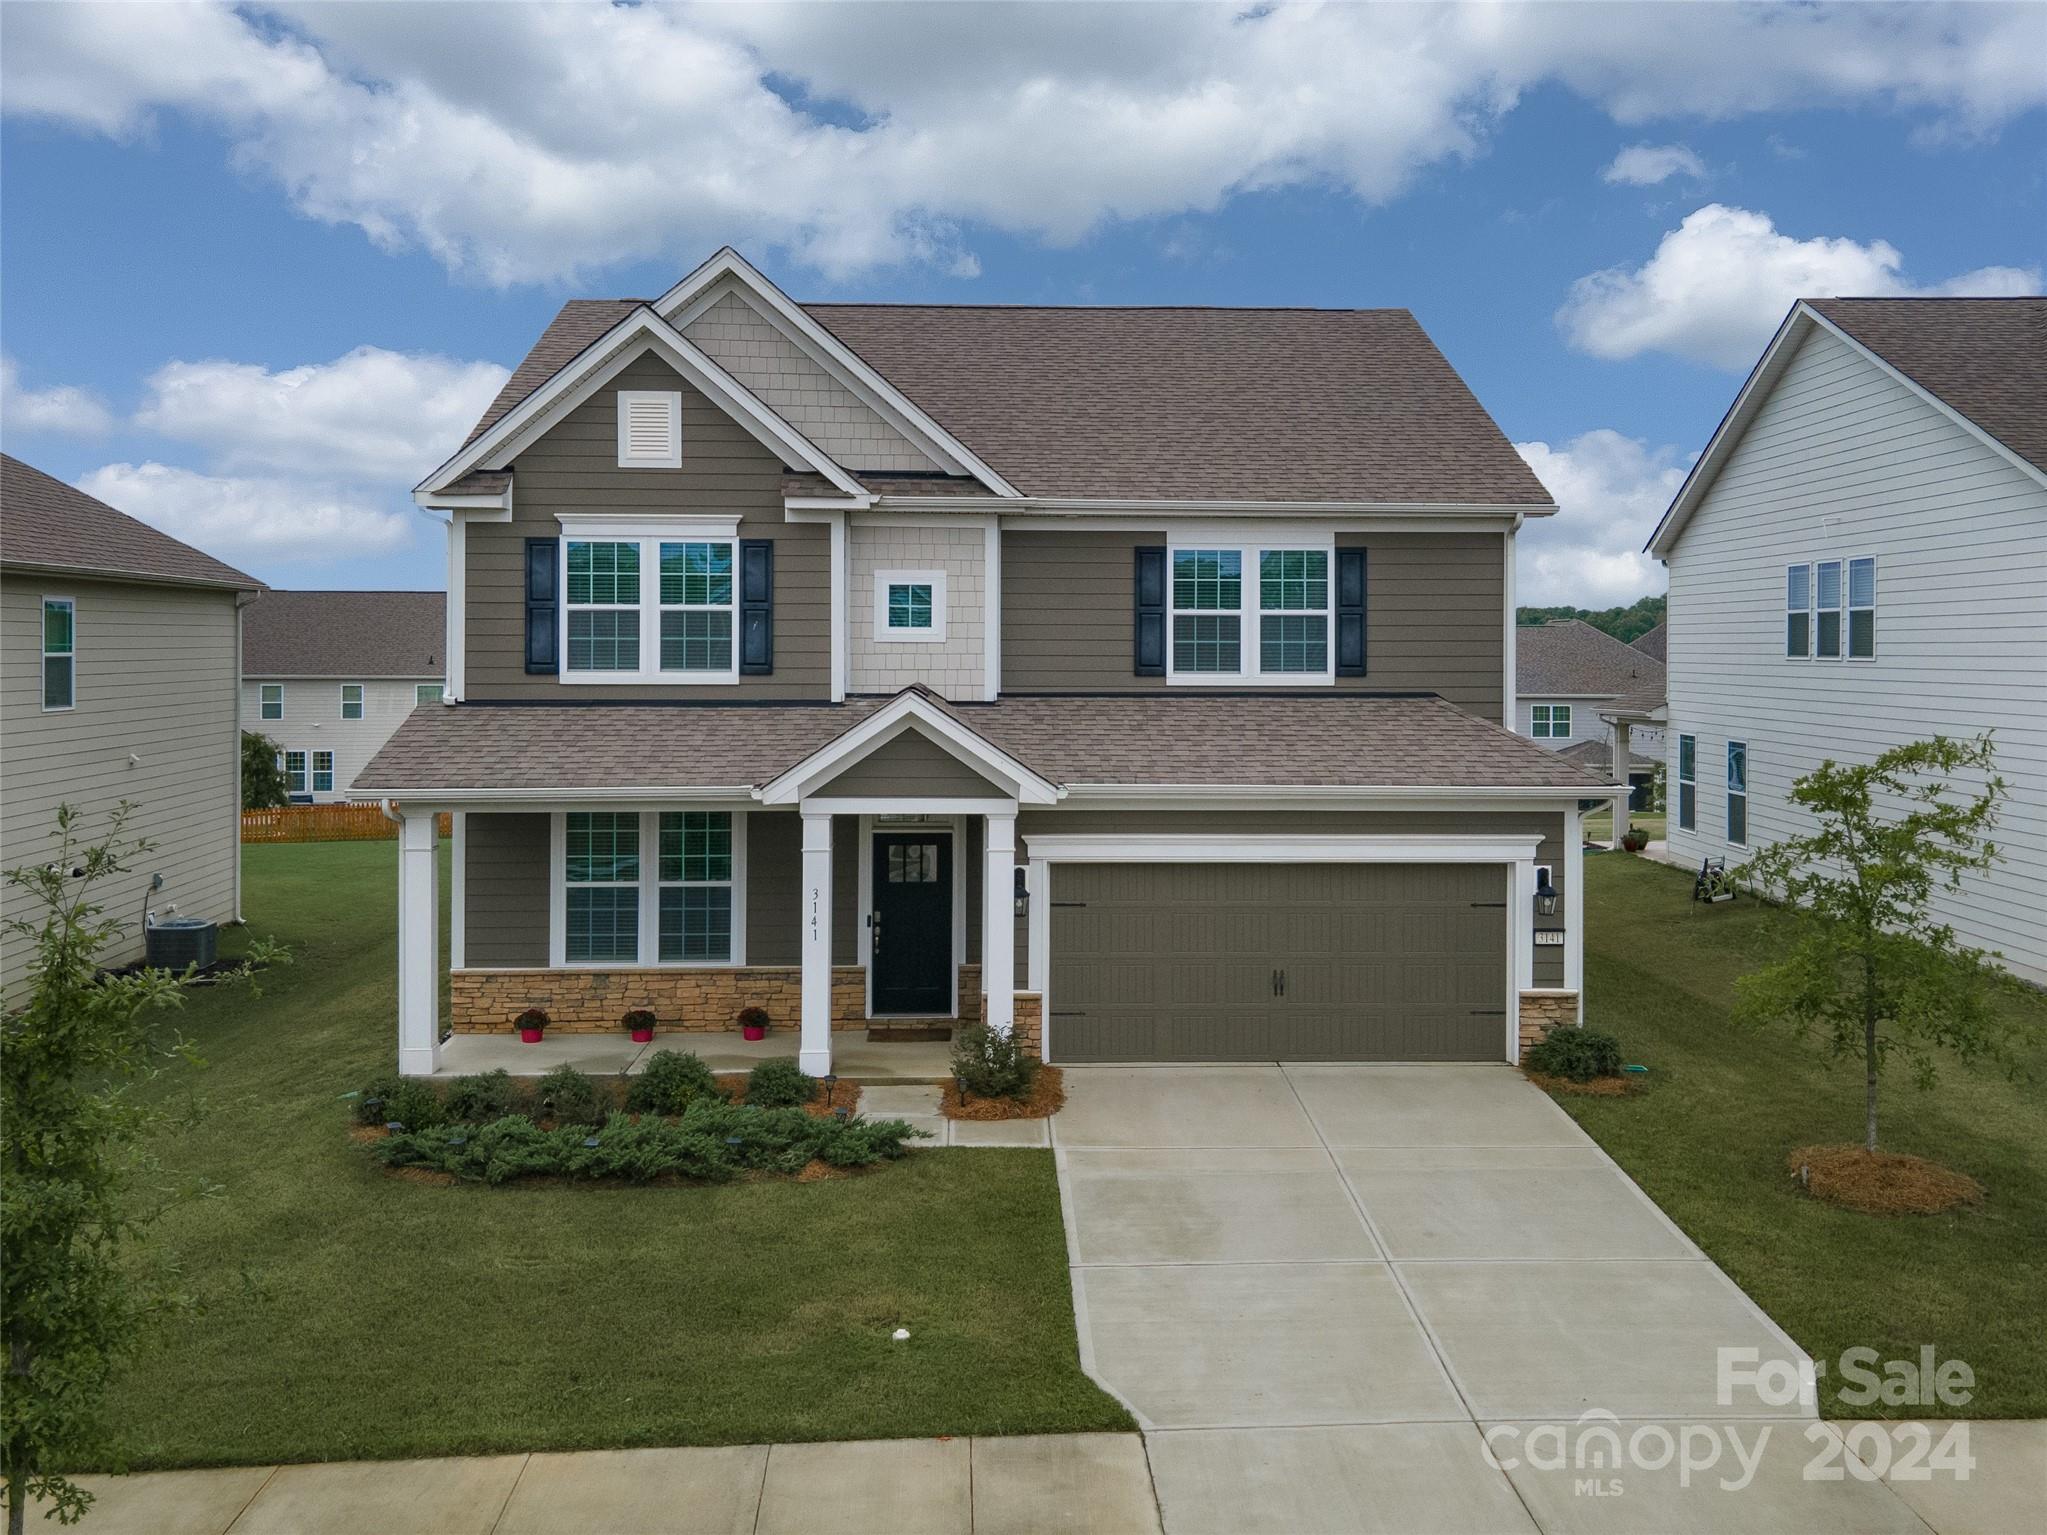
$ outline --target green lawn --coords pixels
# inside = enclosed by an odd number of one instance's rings
[[[1632,813],[1624,824],[1638,827],[1645,831],[1651,840],[1662,840],[1666,835],[1666,815],[1662,812],[1645,812]],[[1584,818],[1581,831],[1585,837],[1602,842],[1612,842],[1611,814],[1603,810]]]
[[[1785,1033],[1749,1031],[1730,1020],[1733,980],[1757,961],[1797,916],[1745,900],[1717,907],[1693,906],[1690,874],[1617,853],[1586,858],[1586,1022],[1618,1035],[1628,1058],[1653,1068],[1652,1090],[1625,1100],[1561,1097],[1559,1101],[1708,1253],[1815,1358],[1833,1361],[1853,1345],[1873,1346],[1886,1359],[1916,1360],[1922,1343],[1972,1365],[1977,1397],[1963,1408],[1882,1409],[1889,1416],[2047,1417],[2047,1110],[2040,1084],[2047,1071],[2047,999],[2028,997],[2012,1004],[2028,1027],[2030,1081],[2014,1085],[1999,1074],[1950,1065],[1931,1094],[1887,1073],[1880,1102],[1883,1147],[1933,1158],[1979,1178],[1989,1192],[1983,1207],[1941,1217],[1881,1219],[1826,1206],[1799,1193],[1783,1168],[1788,1152],[1801,1144],[1860,1141],[1862,1102],[1860,1062],[1829,1065],[1816,1048]],[[1822,1377],[1822,1410],[1842,1417],[1874,1414],[1832,1400],[1832,1383]]]
[[[167,1135],[161,1149],[172,1168],[222,1185],[221,1197],[177,1209],[154,1234],[207,1302],[203,1315],[171,1324],[115,1386],[110,1415],[131,1468],[453,1454],[510,1450],[1127,1429],[1128,1415],[1082,1374],[1078,1362],[1058,1193],[1048,1152],[931,1149],[857,1179],[690,1189],[424,1187],[386,1177],[347,1137],[346,1093],[394,1058],[395,843],[249,847],[245,863],[249,929],[289,943],[298,963],[266,977],[263,996],[197,993],[182,1018],[210,1065],[172,1078],[165,1090],[202,1094],[212,1113],[195,1129]]]

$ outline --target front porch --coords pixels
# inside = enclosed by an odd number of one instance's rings
[[[471,1032],[455,1034],[442,1041],[433,1075],[450,1077],[503,1069],[515,1076],[537,1076],[565,1064],[592,1076],[637,1074],[654,1052],[665,1050],[692,1051],[716,1073],[740,1073],[770,1059],[797,1059],[801,1037],[797,1030],[772,1030],[763,1041],[749,1042],[736,1031],[657,1030],[652,1043],[636,1044],[623,1034],[549,1033],[540,1043],[524,1044],[515,1032]],[[864,1085],[940,1081],[950,1076],[950,1043],[936,1040],[872,1040],[848,1031],[834,1041],[832,1073],[843,1083]]]

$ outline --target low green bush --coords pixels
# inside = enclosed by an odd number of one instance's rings
[[[459,1077],[451,1083],[442,1103],[447,1121],[475,1124],[489,1123],[520,1111],[524,1106],[524,1091],[505,1069],[500,1068],[489,1072]]]
[[[841,1167],[863,1166],[901,1157],[910,1139],[923,1135],[902,1121],[828,1120],[793,1109],[764,1109],[701,1098],[676,1120],[612,1113],[599,1128],[568,1124],[545,1130],[525,1115],[509,1116],[482,1126],[445,1125],[393,1134],[375,1144],[375,1155],[389,1166],[432,1168],[464,1180],[497,1184],[534,1176],[642,1182],[665,1176],[708,1182],[726,1181],[744,1171],[796,1172],[814,1158]]]
[[[394,1116],[388,1111],[396,1099],[403,1079],[393,1076],[377,1078],[364,1087],[356,1096],[353,1112],[358,1124],[380,1126],[385,1124]]]
[[[626,1098],[626,1108],[635,1113],[670,1116],[682,1114],[692,1103],[716,1095],[713,1073],[698,1056],[691,1052],[662,1049],[653,1053],[640,1073],[631,1079]]]
[[[960,1028],[955,1034],[951,1059],[952,1073],[965,1097],[998,1098],[1023,1098],[1029,1096],[1039,1063],[1025,1050],[1022,1038],[1014,1032],[1005,1035],[978,1023]]]
[[[421,1129],[439,1125],[446,1117],[438,1094],[430,1082],[418,1078],[400,1079],[395,1090],[383,1105],[384,1121],[400,1123],[408,1129]]]
[[[818,1079],[804,1073],[793,1059],[774,1059],[757,1064],[749,1074],[745,1097],[746,1104],[763,1108],[800,1107],[816,1097],[819,1085]]]
[[[603,1123],[609,1107],[592,1078],[565,1063],[556,1067],[539,1079],[534,1092],[534,1103],[539,1117],[552,1119],[561,1126],[594,1126]]]
[[[1583,1082],[1599,1077],[1620,1075],[1623,1063],[1620,1043],[1613,1035],[1578,1027],[1559,1027],[1525,1052],[1523,1063],[1529,1070],[1545,1075]]]

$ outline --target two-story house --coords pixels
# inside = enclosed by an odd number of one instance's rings
[[[0,869],[47,863],[55,856],[56,810],[67,803],[82,814],[76,835],[90,843],[105,835],[115,806],[131,806],[123,837],[151,846],[95,888],[93,897],[124,927],[101,961],[118,966],[143,957],[147,913],[230,922],[240,918],[240,747],[236,688],[242,605],[262,586],[257,580],[11,456],[0,455],[0,720]],[[16,1002],[34,951],[30,934],[0,933],[0,997]],[[11,889],[4,898],[8,916],[34,920]]]
[[[566,1028],[615,1029],[624,1006],[650,1005],[668,1029],[724,1029],[750,1003],[799,1034],[803,1068],[829,1070],[833,1032],[887,1020],[984,1018],[1060,1061],[1515,1058],[1522,1028],[1577,1014],[1582,933],[1578,814],[1614,788],[1513,732],[1515,531],[1556,508],[1493,422],[1406,311],[796,304],[728,249],[655,299],[570,302],[461,448],[415,492],[450,528],[448,706],[414,713],[354,783],[401,814],[400,1062],[408,1073],[437,1067],[434,813],[454,813],[450,1005],[454,1030],[504,1030],[531,1004]]]
[[[242,710],[249,727],[276,742],[288,796],[295,804],[349,801],[349,785],[415,707],[441,701],[445,684],[446,600],[443,593],[400,591],[319,591],[271,589],[249,607],[244,616]]]
[[[1622,762],[1615,762],[1615,728],[1603,713],[1618,700],[1663,689],[1664,665],[1656,655],[1576,619],[1520,627],[1517,631],[1517,730],[1598,774],[1625,777],[1632,787],[1632,808],[1645,808],[1661,739],[1653,725],[1645,723],[1634,729],[1632,747]]]
[[[2001,299],[1811,299],[1793,307],[1647,546],[1670,571],[1666,730],[1670,794],[1669,848],[1674,858],[1742,860],[1747,851],[1810,825],[1787,797],[1794,780],[1826,761],[1866,761],[1890,746],[1939,734],[1965,738],[1991,730],[2008,795],[1995,836],[2003,861],[1935,898],[1935,910],[1969,945],[2001,952],[2015,974],[2047,983],[2047,298]],[[1630,717],[1654,718],[1645,699]]]

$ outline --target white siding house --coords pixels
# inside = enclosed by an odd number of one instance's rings
[[[2047,983],[2047,475],[2025,421],[2047,421],[2047,300],[1828,300],[1796,307],[1649,546],[1670,568],[1666,751],[1671,800],[1669,850],[1678,859],[1729,858],[1805,827],[1786,799],[1793,780],[1827,760],[1865,760],[1902,741],[1993,732],[2009,795],[1997,836],[2005,861],[1936,904],[1966,943],[2001,952],[2016,974]]]

